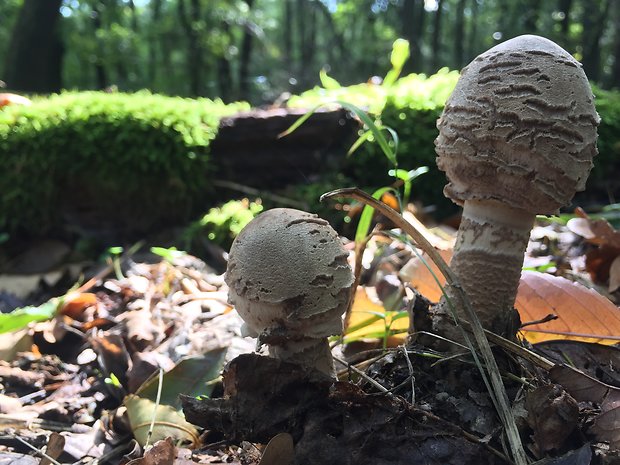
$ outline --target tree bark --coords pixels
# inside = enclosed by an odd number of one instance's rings
[[[148,74],[147,78],[150,84],[149,87],[153,88],[156,84],[157,74],[157,38],[158,34],[157,32],[158,26],[161,16],[162,0],[152,0],[150,5],[151,9],[151,23],[149,27],[148,56]]]
[[[96,38],[97,48],[97,54],[94,61],[96,85],[96,88],[102,90],[108,87],[108,77],[104,62],[104,46],[101,39],[98,35],[97,32],[103,28],[102,21],[102,13],[99,8],[99,4],[95,3],[93,6],[92,20],[93,19],[94,34]]]
[[[430,72],[435,72],[439,67],[439,58],[441,42],[440,43],[441,33],[441,24],[443,8],[443,4],[444,0],[438,0],[437,7],[433,20],[433,31],[431,44],[432,50],[431,68]]]
[[[471,0],[471,17],[469,34],[468,41],[467,57],[467,62],[471,61],[478,53],[478,31],[477,27],[478,25],[478,21],[479,5],[477,0]]]
[[[191,9],[190,16],[188,18],[185,0],[178,0],[177,9],[179,20],[185,32],[187,40],[187,70],[189,78],[190,92],[191,96],[198,96],[201,94],[202,82],[202,50],[201,50],[199,33],[195,26],[200,19],[200,5],[199,0],[191,0]]]
[[[6,84],[8,88],[20,91],[38,93],[58,92],[62,86],[61,72],[62,66],[63,45],[60,38],[59,29],[61,0],[25,0],[15,25],[8,50],[4,70]]]
[[[465,40],[464,19],[465,0],[459,0],[456,7],[456,18],[454,36],[454,67],[457,69],[461,69],[464,63],[464,44]]]
[[[614,41],[613,54],[614,60],[609,84],[612,87],[620,90],[620,1],[615,1],[614,28],[615,34]]]
[[[423,71],[423,57],[421,51],[421,44],[425,20],[426,17],[423,0],[404,0],[402,8],[401,21],[401,33],[403,37],[409,41],[412,59],[408,60],[405,64],[403,73]]]
[[[590,80],[597,82],[600,80],[601,62],[601,40],[605,27],[610,7],[610,0],[592,2],[591,7],[584,10],[582,20],[583,30],[582,39],[583,55],[582,62],[584,71]]]
[[[253,36],[254,34],[252,28],[256,26],[249,20],[246,23],[240,50],[240,57],[239,74],[238,78],[239,82],[239,96],[240,100],[249,100],[250,79],[249,70],[253,41]],[[245,0],[250,12],[252,8],[254,0]]]

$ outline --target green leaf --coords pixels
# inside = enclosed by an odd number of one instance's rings
[[[349,156],[353,154],[363,143],[369,140],[372,135],[372,131],[368,130],[364,132],[358,137],[358,138],[352,145],[347,152],[347,156]]]
[[[338,89],[342,87],[340,83],[336,80],[327,75],[327,73],[325,69],[321,69],[320,73],[319,74],[321,84],[325,89],[330,90]]]
[[[392,86],[398,78],[406,61],[410,55],[410,51],[409,42],[404,39],[397,39],[393,44],[390,59],[392,65],[392,69],[387,74],[383,81],[383,86]]]
[[[369,232],[373,217],[374,213],[374,208],[367,205],[363,208],[358,225],[356,231],[355,237],[355,241],[359,243],[364,240],[367,236]],[[375,191],[372,196],[376,199],[380,199],[383,194],[390,191],[395,192],[394,188],[388,187],[384,187]]]
[[[145,399],[136,395],[130,394],[124,399],[123,403],[127,410],[127,414],[132,432],[137,442],[143,447],[147,442],[154,443],[162,439],[170,437],[176,442],[189,442],[195,445],[198,443],[198,434],[196,427],[187,422],[182,413],[167,405],[159,405],[149,399]],[[149,437],[149,431],[153,424],[152,435]]]
[[[337,100],[336,103],[355,114],[370,131],[371,131],[374,138],[376,140],[384,154],[388,159],[392,165],[397,166],[396,152],[390,146],[382,131],[375,123],[371,117],[364,111],[358,107],[350,103]],[[392,130],[391,135],[395,134]],[[381,129],[387,129],[386,127]]]
[[[16,309],[9,313],[5,314],[0,313],[0,334],[21,329],[33,322],[43,321],[51,319],[56,313],[58,306],[58,299],[51,299],[51,300],[37,307],[30,306]]]
[[[181,404],[179,398],[180,394],[196,397],[200,395],[209,396],[214,388],[214,381],[218,380],[224,363],[226,348],[218,348],[202,355],[184,358],[173,368],[164,374],[160,403],[171,406],[176,409],[181,409]],[[140,397],[154,401],[157,397],[158,385],[158,377],[154,376],[145,382],[136,392]]]

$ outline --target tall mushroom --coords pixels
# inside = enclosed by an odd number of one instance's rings
[[[597,127],[600,120],[595,110],[592,91],[580,64],[568,53],[553,42],[539,36],[525,35],[507,41],[478,56],[465,68],[438,121],[439,135],[435,142],[438,167],[446,173],[449,182],[444,189],[444,194],[463,207],[462,221],[458,233],[451,266],[472,303],[484,327],[504,336],[513,336],[515,332],[514,303],[520,277],[524,254],[536,214],[554,214],[571,200],[576,191],[583,190],[596,153]],[[454,296],[454,289],[448,289],[448,295]],[[442,301],[440,308],[446,309],[446,302]]]
[[[241,232],[232,245],[225,280],[229,287],[229,299],[244,321],[245,334],[257,337],[260,344],[268,344],[270,355],[333,375],[334,368],[327,337],[342,333],[342,316],[347,308],[354,279],[347,261],[347,254],[337,234],[326,221],[313,214],[288,208],[279,208],[266,211],[251,221]]]

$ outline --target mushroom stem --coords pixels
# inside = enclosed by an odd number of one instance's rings
[[[515,334],[517,320],[513,308],[519,283],[523,261],[535,215],[524,210],[514,208],[493,200],[469,200],[464,203],[463,214],[451,263],[451,267],[471,301],[483,326],[499,334],[510,336]],[[449,297],[452,292],[448,290]]]

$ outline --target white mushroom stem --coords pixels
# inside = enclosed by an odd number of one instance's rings
[[[534,214],[490,200],[481,201],[469,200],[464,203],[463,214],[451,263],[451,267],[458,277],[463,288],[467,294],[483,326],[500,334],[514,334],[514,325],[513,308],[519,283],[524,256],[535,217]]]

